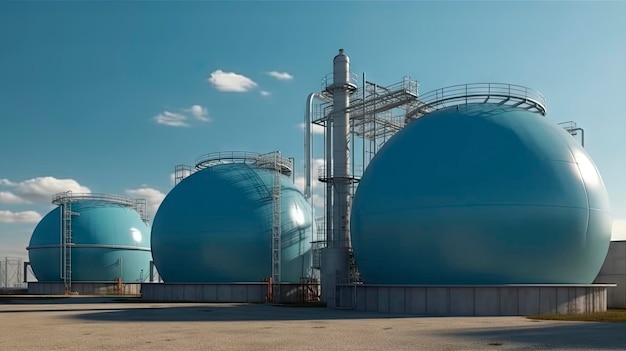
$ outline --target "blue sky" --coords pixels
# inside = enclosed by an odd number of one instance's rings
[[[207,152],[234,150],[265,152],[276,150],[297,158],[298,171],[302,172],[303,138],[301,126],[307,94],[320,90],[321,78],[332,70],[332,57],[343,47],[351,58],[353,71],[386,86],[408,76],[419,81],[421,94],[448,85],[476,82],[504,82],[528,86],[542,92],[548,100],[548,118],[556,122],[573,120],[585,130],[585,144],[606,182],[616,221],[614,235],[626,237],[626,174],[623,101],[626,93],[626,2],[172,2],[1,2],[0,10],[0,256],[27,257],[25,248],[37,221],[51,209],[50,195],[66,190],[114,193],[148,198],[153,212],[172,185],[171,175],[176,164],[191,164],[196,157]]]

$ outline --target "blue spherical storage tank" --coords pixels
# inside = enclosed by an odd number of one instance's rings
[[[109,196],[89,195],[75,197],[81,199],[71,202],[69,207],[74,214],[71,219],[71,280],[77,282],[113,282],[119,278],[126,282],[144,281],[148,279],[151,259],[150,246],[150,229],[135,209],[121,204],[104,200]],[[65,270],[63,266],[62,242],[62,207],[59,206],[47,214],[37,225],[32,235],[28,248],[30,264],[38,281],[47,282],[63,281],[62,275]]]
[[[156,213],[152,228],[152,253],[157,270],[165,282],[216,283],[249,282],[259,282],[272,275],[271,244],[272,232],[272,188],[275,171],[258,167],[246,162],[217,164],[199,171],[184,179],[169,192]],[[311,246],[313,227],[311,209],[302,194],[285,175],[280,175],[281,193],[281,282],[299,282],[302,277],[309,276],[311,264]]]
[[[355,259],[365,283],[380,284],[462,284],[591,283],[601,268],[609,246],[612,222],[607,194],[601,177],[590,157],[577,141],[563,129],[540,114],[514,107],[485,103],[477,103],[450,107],[429,113],[407,125],[384,145],[364,173],[355,196],[351,216],[351,228]]]

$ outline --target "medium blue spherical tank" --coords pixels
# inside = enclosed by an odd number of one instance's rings
[[[151,259],[150,246],[150,229],[143,221],[136,210],[120,205],[98,201],[79,201],[71,203],[71,211],[79,214],[72,217],[71,223],[73,244],[71,251],[72,270],[71,280],[77,282],[112,282],[121,277],[122,281],[131,282],[144,281],[148,279]],[[60,244],[62,240],[61,227],[61,207],[57,207],[46,215],[35,228],[28,247],[30,263],[34,273],[39,281],[51,282],[62,281],[62,253]]]
[[[607,194],[601,176],[587,153],[571,135],[541,115],[517,108],[490,104],[470,104],[446,108],[426,115],[412,122],[384,145],[364,173],[354,199],[351,220],[353,247],[356,261],[365,283],[382,284],[436,284],[591,283],[601,268],[609,246],[612,222]]]
[[[186,178],[170,191],[158,209],[152,228],[152,250],[154,262],[164,282],[258,282],[271,276],[272,199],[271,195],[274,172],[244,163],[230,163],[206,168]],[[286,176],[281,176],[281,253],[282,269],[281,277],[283,282],[299,282],[301,278],[309,275],[311,264],[311,246],[313,225],[310,207],[302,195]]]

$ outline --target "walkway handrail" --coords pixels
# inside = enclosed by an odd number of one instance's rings
[[[324,92],[334,87],[334,74],[332,73],[328,73],[322,78],[321,83],[321,91]],[[351,72],[349,75],[349,79],[348,83],[356,88],[358,84],[358,78],[357,74]]]
[[[519,85],[503,83],[470,83],[450,86],[434,90],[421,95],[416,108],[407,114],[407,118],[415,117],[447,107],[461,104],[474,103],[485,103],[489,102],[523,107],[545,116],[546,112],[546,99],[541,93],[535,90]]]
[[[101,202],[118,204],[123,205],[134,208],[137,204],[137,199],[129,197],[114,194],[96,193],[81,193],[67,192],[64,192],[53,195],[52,200],[52,204],[59,205],[67,202],[86,201],[97,201]]]
[[[225,152],[215,152],[202,155],[196,158],[195,163],[195,169],[200,170],[222,164],[243,163],[253,165],[262,168],[273,168],[273,156],[271,157],[267,154],[261,154],[253,152],[241,151],[229,151]],[[281,173],[290,176],[293,171],[293,166],[292,161],[288,158],[278,156],[277,161]]]

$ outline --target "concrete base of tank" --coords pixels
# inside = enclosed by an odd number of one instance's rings
[[[598,284],[616,284],[617,287],[609,290],[607,304],[608,308],[626,308],[626,241],[611,241],[606,258],[600,271],[594,282]]]
[[[71,286],[71,294],[84,295],[140,295],[141,283],[130,283],[122,282],[121,284],[114,282],[73,282]],[[61,282],[28,282],[28,294],[41,295],[60,295],[65,294],[65,285]]]
[[[616,285],[612,284],[573,284],[571,285],[507,285],[471,286],[371,285],[338,286],[334,301],[327,301],[328,307],[347,308],[361,311],[432,316],[520,316],[542,314],[574,314],[607,311],[607,290]]]
[[[142,299],[152,301],[175,302],[212,302],[235,303],[262,303],[271,300],[271,290],[268,283],[258,282],[260,283],[250,283],[143,283],[141,287],[141,293]],[[285,303],[294,303],[299,302],[314,301],[319,299],[319,284],[310,284],[282,283],[280,289],[280,302]]]

